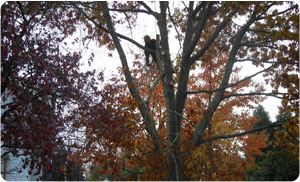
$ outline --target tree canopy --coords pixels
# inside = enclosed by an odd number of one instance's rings
[[[293,181],[297,179],[299,175],[299,160],[298,155],[295,155],[293,150],[289,150],[284,146],[276,145],[278,140],[273,136],[280,131],[284,133],[287,132],[286,127],[281,127],[277,128],[268,128],[265,132],[267,137],[266,139],[267,147],[262,150],[263,155],[259,156],[255,156],[255,161],[256,165],[246,170],[246,180],[259,181]],[[254,115],[259,118],[260,122],[256,124],[259,124],[266,122],[270,122],[268,114],[260,104],[254,111]],[[279,114],[276,119],[279,120],[286,119],[291,117],[290,113],[286,113],[284,114]]]
[[[1,10],[1,121],[2,125],[1,134],[2,142],[1,147],[5,152],[2,157],[8,153],[12,153],[17,156],[26,156],[23,168],[30,166],[29,173],[34,168],[38,169],[38,174],[45,165],[49,171],[51,168],[50,160],[53,156],[53,148],[63,143],[63,138],[59,137],[60,132],[64,131],[69,122],[66,118],[66,113],[69,107],[73,105],[84,105],[93,104],[93,97],[98,95],[95,85],[102,80],[101,75],[96,79],[95,73],[89,72],[81,73],[79,69],[80,54],[76,52],[68,52],[64,53],[60,49],[58,43],[66,38],[70,34],[75,31],[75,27],[71,28],[63,27],[64,21],[76,22],[76,17],[72,16],[64,20],[58,21],[58,17],[61,17],[71,9],[67,10],[58,3],[44,2],[10,2],[3,4]],[[56,28],[56,32],[52,33],[54,28]]]
[[[171,2],[161,1],[156,9],[156,3],[146,2],[6,2],[1,9],[1,98],[4,103],[11,95],[12,101],[0,107],[5,110],[1,117],[3,125],[2,138],[7,149],[21,148],[28,152],[37,151],[48,151],[43,157],[51,156],[53,144],[59,141],[65,144],[66,133],[77,133],[78,140],[72,143],[75,152],[69,157],[76,162],[91,163],[107,178],[114,180],[244,180],[246,168],[255,165],[253,156],[262,154],[261,149],[266,147],[264,132],[260,131],[274,127],[283,126],[287,131],[277,131],[275,144],[292,150],[294,155],[298,155],[299,81],[299,20],[298,5],[293,2],[181,2],[176,6],[171,6]],[[80,71],[81,52],[63,51],[61,44],[67,44],[66,39],[76,35],[79,22],[87,34],[82,40],[86,45],[90,41],[95,41],[100,48],[105,48],[118,54],[121,65],[119,72],[103,85],[103,75],[92,71]],[[143,50],[152,51],[143,46],[139,38],[125,33],[138,27],[138,19],[151,16],[157,22],[156,49],[156,64],[153,62],[150,68],[146,68]],[[282,99],[282,113],[289,112],[292,116],[273,123],[260,121],[249,113],[256,105],[263,101],[266,96]],[[260,71],[242,77],[239,63],[252,62]],[[259,74],[264,74],[265,83],[272,85],[272,92],[266,92],[263,84],[252,79]]]

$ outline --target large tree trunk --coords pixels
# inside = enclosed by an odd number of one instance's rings
[[[170,56],[168,39],[167,22],[166,11],[168,6],[168,2],[160,2],[160,6],[161,14],[157,17],[158,21],[158,25],[161,35],[161,46],[163,54],[159,60],[158,58],[160,72],[163,73],[163,80],[162,78],[164,97],[166,102],[167,110],[167,132],[168,136],[167,159],[167,164],[168,168],[167,177],[168,180],[179,180],[181,179],[180,175],[182,166],[182,160],[180,155],[181,151],[181,130],[180,125],[177,121],[176,108],[176,103],[174,87],[173,72],[173,68]]]

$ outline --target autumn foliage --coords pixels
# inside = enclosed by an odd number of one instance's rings
[[[267,147],[264,129],[283,126],[286,130],[280,130],[275,134],[276,140],[273,145],[285,147],[297,157],[298,153],[299,83],[298,73],[299,55],[299,20],[298,5],[291,2],[195,2],[184,3],[171,9],[170,2],[159,2],[159,9],[153,8],[154,3],[137,2],[8,2],[1,7],[1,74],[2,142],[8,152],[18,156],[17,151],[21,148],[27,158],[23,166],[38,167],[39,173],[44,165],[50,171],[52,166],[49,159],[53,158],[53,148],[57,145],[70,147],[72,152],[66,156],[66,161],[85,164],[90,172],[91,179],[104,180],[245,180],[245,172],[247,168],[255,166],[255,157],[262,155],[261,150]],[[107,49],[110,57],[115,50],[122,66],[106,81],[101,71],[81,71],[82,62],[87,62],[89,66],[95,57],[93,52],[90,59],[83,60],[81,52],[67,48],[72,44],[88,47],[91,40],[99,46],[99,54],[104,54],[100,49]],[[146,67],[143,52],[145,48],[132,33],[142,15],[153,17],[157,24],[157,64],[152,61],[151,66]],[[259,128],[254,127],[260,120],[250,114],[253,108],[265,99],[264,95],[283,99],[282,113],[291,113],[291,117]],[[251,62],[261,70],[241,77],[242,62]],[[265,83],[272,85],[272,92],[266,92],[262,82],[256,82],[253,78],[260,73],[264,73]],[[62,164],[59,169],[65,176],[67,168]],[[174,42],[179,43],[179,50],[174,54]],[[80,23],[80,42],[76,33]],[[128,29],[131,33],[131,37],[126,34]],[[286,10],[277,10],[278,6]],[[36,160],[33,156],[42,156]]]
[[[1,12],[1,125],[1,148],[5,151],[2,156],[11,152],[14,156],[25,156],[23,168],[30,167],[29,174],[35,167],[38,175],[44,167],[44,172],[50,171],[52,167],[50,162],[53,155],[54,146],[63,145],[63,137],[59,134],[64,131],[66,126],[69,122],[66,118],[65,112],[70,105],[92,103],[93,99],[87,95],[90,93],[97,97],[97,88],[93,86],[102,81],[101,74],[97,78],[95,72],[81,72],[79,68],[81,55],[77,52],[64,52],[59,48],[58,43],[64,40],[75,31],[75,28],[63,26],[64,20],[61,24],[54,23],[65,13],[71,13],[60,8],[59,4],[48,2],[9,2],[2,5]],[[74,15],[65,20],[66,21],[75,23],[79,19]],[[57,33],[52,34],[51,29],[57,28]]]
[[[149,138],[143,125],[141,116],[137,110],[137,103],[130,95],[122,77],[116,75],[111,79],[111,83],[105,86],[105,92],[102,98],[107,98],[107,100],[101,100],[100,103],[105,105],[105,108],[95,107],[92,111],[99,113],[105,110],[105,113],[109,113],[107,119],[92,118],[88,119],[83,115],[81,119],[82,124],[81,127],[86,127],[86,135],[90,142],[85,150],[78,151],[79,160],[85,161],[88,157],[89,162],[93,161],[93,166],[100,166],[99,172],[104,175],[109,179],[128,180],[158,180],[163,179],[166,174],[166,169],[165,162],[166,152],[160,153],[155,153],[153,144]],[[192,129],[207,106],[209,101],[209,95],[204,95],[201,97],[197,96],[191,97],[187,100],[187,106],[185,110],[182,132],[182,156],[184,160],[184,175],[186,179],[193,180],[199,179],[208,180],[243,180],[245,176],[245,170],[253,164],[253,156],[261,154],[260,149],[266,147],[263,132],[253,135],[249,135],[237,138],[208,142],[197,148],[190,142],[192,137]],[[252,96],[252,97],[240,99],[239,98],[229,99],[224,103],[212,119],[210,129],[205,135],[209,140],[209,136],[250,130],[258,120],[254,117],[251,117],[248,110],[240,114],[232,109],[235,107],[254,108],[248,101],[258,102],[262,100],[262,97]],[[161,82],[154,89],[149,86],[155,83],[160,79],[155,65],[147,71],[142,63],[135,60],[132,72],[135,76],[135,85],[145,94],[141,96],[149,100],[148,105],[155,120],[155,124],[162,139],[167,137],[165,104],[163,99]],[[205,63],[201,65],[202,73],[192,75],[190,80],[189,87],[196,89],[199,87],[207,89],[216,89],[212,83],[218,84],[218,77],[223,73],[215,70],[222,70],[225,59],[220,58],[216,60],[216,64]],[[235,86],[230,93],[234,93],[249,86],[249,82]],[[238,79],[239,68],[237,68],[233,79]],[[161,146],[166,149],[168,144],[164,143]],[[147,93],[152,92],[151,98]],[[198,80],[202,80],[202,83],[197,83]],[[119,73],[122,74],[122,68]],[[92,113],[86,113],[88,116]]]

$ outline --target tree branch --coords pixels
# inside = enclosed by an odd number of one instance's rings
[[[282,63],[279,59],[278,62],[272,61],[260,61],[262,60],[258,61],[257,60],[250,58],[246,58],[244,59],[236,59],[235,62],[247,62],[247,61],[251,62],[255,64],[256,63],[260,63],[275,64],[280,64]],[[293,63],[288,62],[290,63],[286,63],[284,64],[293,65],[298,65],[298,64],[297,62]],[[289,56],[291,57],[293,55],[295,55],[293,54],[291,55]]]
[[[191,17],[195,18],[198,12],[205,6],[206,2],[204,1],[203,1],[197,6],[196,7],[193,11],[191,15]]]
[[[181,2],[184,6],[187,10],[188,8],[188,6],[184,3],[186,2],[182,1]]]
[[[125,12],[138,13],[143,13],[147,14],[152,15],[149,11],[138,9],[131,8],[129,9],[113,9],[109,8],[109,11],[120,12],[125,13],[123,12],[127,13]]]
[[[288,128],[285,128],[287,132],[296,144],[299,144],[300,140],[299,142],[299,139],[295,138],[292,134],[292,132],[291,134]]]
[[[298,5],[295,5],[291,7],[280,12],[275,13],[271,15],[272,16],[273,18],[273,16],[277,16],[285,13],[298,7]],[[266,19],[267,17],[271,17],[270,16],[270,15],[267,15],[263,17],[262,15],[260,18],[261,19]]]
[[[171,110],[171,112],[172,112],[184,119],[186,122],[187,120],[187,124],[188,122],[191,126],[195,127],[194,123],[193,123],[189,120],[186,118],[181,114],[175,111]]]
[[[241,93],[225,95],[223,98],[225,99],[226,98],[237,96],[252,96],[259,95],[270,96],[275,97],[281,99],[283,99],[283,97],[276,96],[279,95],[283,95],[288,93],[259,93],[253,92],[251,93]]]
[[[234,42],[230,51],[223,76],[221,83],[219,87],[220,90],[218,91],[217,92],[208,108],[204,113],[202,118],[201,118],[194,131],[193,136],[193,143],[197,146],[201,143],[203,135],[203,133],[208,126],[211,119],[222,100],[225,93],[225,90],[228,85],[229,81],[232,71],[235,59],[236,56],[240,47],[240,44],[244,36],[251,24],[255,22],[256,18],[256,11],[258,7],[258,5],[257,5],[252,13],[249,19],[243,27],[237,32],[235,41]],[[240,83],[241,82],[245,80],[241,80]],[[238,82],[234,84],[238,84],[239,82]]]
[[[109,30],[99,23],[97,22],[86,14],[80,7],[78,7],[76,3],[72,2],[71,3],[84,17],[90,21],[98,28],[102,30],[106,33],[110,33]],[[118,37],[128,41],[140,48],[147,51],[152,53],[153,51],[154,50],[145,47],[134,40],[130,38],[119,33],[115,32],[117,36]]]
[[[250,47],[266,47],[272,49],[279,49],[275,46],[269,45],[266,44],[270,43],[274,43],[273,40],[263,40],[265,41],[255,42],[243,42],[242,41],[241,46]]]
[[[200,51],[199,51],[191,58],[190,63],[191,64],[192,64],[201,57],[212,44],[218,36],[220,33],[225,27],[229,22],[230,18],[235,14],[235,11],[233,12],[223,20],[223,22],[218,25],[215,30],[211,37],[209,39]]]
[[[212,93],[219,91],[224,90],[227,88],[235,86],[253,77],[254,77],[259,74],[269,70],[270,69],[275,66],[279,64],[278,63],[273,65],[272,65],[269,67],[254,74],[246,77],[243,79],[235,83],[227,85],[228,86],[221,87],[217,89],[213,90],[208,90],[192,91],[188,91],[187,94],[192,94],[207,93],[209,94]]]
[[[253,133],[264,130],[270,128],[274,127],[278,127],[282,126],[285,122],[278,122],[274,123],[264,126],[254,129],[239,133],[224,135],[220,135],[214,136],[209,139],[203,139],[200,144],[202,144],[206,142],[212,141],[220,139],[224,139],[233,138],[237,137],[242,136]]]
[[[180,34],[178,30],[174,20],[172,16],[171,15],[170,7],[168,5],[168,9],[169,17],[174,26],[176,32],[178,36],[179,45],[180,47],[178,53],[182,48],[180,37]]]
[[[161,143],[159,135],[155,127],[155,125],[152,116],[150,115],[146,105],[144,101],[141,97],[138,91],[134,85],[132,76],[131,76],[127,62],[126,56],[121,45],[117,34],[114,29],[113,25],[108,8],[107,3],[107,2],[103,1],[105,2],[101,2],[105,19],[106,19],[109,32],[112,37],[114,43],[118,52],[124,71],[125,76],[127,84],[132,95],[137,101],[139,106],[139,109],[145,121],[146,127],[147,132],[149,133],[154,142],[155,149],[159,151],[161,146]]]
[[[153,15],[156,19],[158,17],[158,13],[154,12],[145,2],[141,1],[137,2],[144,7],[144,8],[149,12],[147,13]]]
[[[188,12],[188,17],[186,25],[186,29],[185,36],[183,43],[183,51],[182,55],[183,57],[182,62],[187,62],[189,57],[191,56],[187,54],[187,53],[189,49],[192,37],[193,31],[193,19],[192,15],[193,11],[194,1],[190,1],[189,3]]]
[[[248,58],[244,59],[236,59],[235,62],[244,62],[248,61],[253,62],[258,62],[254,59]]]
[[[194,17],[193,12],[190,16],[190,17],[192,21],[191,30],[192,28],[191,35],[191,39],[188,41],[190,42],[188,48],[185,50],[188,51],[184,54],[189,55],[191,55],[195,48],[202,34],[203,30],[205,26],[211,11],[212,5],[214,3],[210,2],[208,4],[204,3],[205,8],[202,8],[202,10],[199,15],[201,18],[197,23],[195,27],[194,26]]]
[[[160,75],[158,79],[157,77],[157,79],[153,85],[150,89],[148,96],[146,100],[146,103],[148,106],[149,102],[149,101],[151,97],[153,91],[159,83],[161,79],[161,77]]]

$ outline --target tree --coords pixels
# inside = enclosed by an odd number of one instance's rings
[[[87,148],[78,151],[74,157],[81,161],[80,155],[90,148],[96,148],[100,154],[103,149],[99,146],[106,146],[104,155],[83,156],[87,158],[108,157],[112,152],[116,157],[121,147],[123,156],[136,157],[132,150],[136,147],[142,145],[146,146],[139,156],[147,156],[148,165],[144,164],[124,166],[126,157],[119,159],[117,163],[112,163],[117,159],[101,160],[107,164],[101,170],[106,172],[116,170],[123,174],[134,174],[145,173],[150,169],[156,169],[152,172],[160,179],[177,180],[183,179],[185,166],[183,154],[183,142],[187,133],[184,127],[185,118],[190,117],[187,109],[191,108],[198,112],[199,116],[190,129],[192,137],[188,137],[188,142],[194,151],[200,150],[205,151],[204,147],[207,143],[212,146],[214,140],[227,141],[229,145],[235,137],[247,138],[249,144],[254,144],[255,140],[249,134],[272,127],[280,126],[285,123],[285,127],[291,130],[293,137],[299,131],[296,129],[299,83],[297,75],[299,62],[298,43],[299,22],[298,7],[294,2],[196,2],[183,3],[172,10],[168,2],[159,2],[159,11],[154,11],[150,3],[140,2],[91,2],[43,3],[31,9],[33,4],[26,2],[19,7],[16,20],[24,20],[21,27],[32,20],[46,20],[41,22],[42,27],[57,27],[64,35],[58,39],[51,39],[51,34],[44,34],[36,37],[46,40],[60,41],[76,29],[74,25],[79,20],[84,23],[89,34],[84,40],[92,39],[97,41],[100,46],[105,46],[110,50],[117,50],[122,64],[121,70],[125,77],[125,82],[133,98],[124,97],[115,90],[121,86],[109,87],[110,93],[106,91],[96,93],[95,82],[91,72],[78,76],[78,54],[74,54],[76,61],[64,57],[70,65],[60,64],[56,67],[63,67],[62,72],[69,82],[61,84],[62,79],[40,79],[37,75],[44,77],[45,73],[37,74],[27,74],[30,81],[46,80],[30,88],[29,91],[39,88],[50,89],[46,81],[58,82],[60,87],[54,84],[50,87],[51,93],[61,93],[53,88],[72,89],[59,95],[56,106],[61,109],[64,105],[64,93],[77,93],[70,98],[65,101],[69,103],[76,102],[76,108],[70,110],[71,116],[62,118],[74,122],[74,127],[83,123],[93,129],[85,131],[86,135],[84,143]],[[237,99],[246,101],[251,100],[251,96],[272,96],[282,98],[285,105],[284,110],[291,110],[295,113],[292,120],[271,124],[253,129],[254,122],[244,112],[241,116],[246,122],[241,126],[227,130],[213,131],[214,120],[228,102]],[[147,78],[143,84],[136,84],[141,72],[134,72],[129,65],[129,59],[144,62],[138,53],[134,56],[126,54],[121,39],[143,50],[147,49],[136,40],[126,35],[121,26],[135,27],[136,20],[143,15],[151,16],[157,21],[158,29],[160,35],[156,37],[157,43],[162,48],[156,50],[157,60],[156,73]],[[200,71],[207,61],[214,65],[220,56],[217,50],[221,50],[223,63],[222,70],[216,70],[220,73],[217,84],[212,89],[200,87],[190,87],[193,71]],[[266,80],[271,82],[274,89],[272,93],[267,93],[262,89],[256,89],[249,92],[242,90],[234,90],[234,88],[250,82],[252,77],[264,72]],[[263,69],[244,78],[232,79],[236,63],[248,61]],[[9,59],[11,55],[18,55],[18,50],[28,50],[29,46],[22,49],[9,49],[15,40],[4,31],[2,35],[7,35],[2,41],[11,40],[2,49],[3,58]],[[126,99],[128,105],[125,109],[130,109],[132,113],[117,113],[123,104],[113,102],[115,98],[109,94],[116,93],[120,100]],[[200,98],[209,98],[205,108],[189,102],[191,97]],[[174,40],[171,36],[171,31],[175,32],[180,48],[176,56],[172,56],[173,44]],[[31,70],[31,65],[20,69],[9,69],[11,64],[2,64],[3,70],[14,70],[19,77],[23,70]],[[151,101],[157,87],[163,102],[160,106]],[[88,90],[95,94],[82,94],[89,97],[83,101],[75,96]],[[6,85],[10,71],[2,73],[2,85]],[[116,134],[127,132],[125,145]],[[289,89],[287,93],[278,93],[279,86]],[[104,104],[95,102],[95,98],[101,95]],[[36,40],[34,36],[30,39],[22,39],[21,35],[18,46],[25,40]],[[135,134],[138,138],[139,145],[131,140]],[[10,21],[2,21],[2,27],[12,27],[5,23]],[[257,148],[249,147],[247,151],[257,152]],[[8,3],[11,9],[16,8],[16,3]],[[205,161],[210,160],[204,155],[198,155]],[[232,125],[237,124],[239,120],[231,120]],[[117,143],[119,147],[115,146],[107,147],[112,143]],[[137,122],[130,125],[129,118]],[[45,16],[37,16],[41,13],[46,12]],[[9,23],[13,27],[20,24]],[[47,51],[43,58],[52,52]],[[32,43],[30,48],[37,48]],[[199,65],[200,70],[193,70]],[[16,77],[10,81],[20,80]],[[143,138],[149,139],[145,144]],[[225,125],[227,120],[221,120]],[[112,126],[118,126],[113,131]],[[238,18],[243,21],[237,23]],[[165,129],[158,128],[165,125]],[[69,71],[70,67],[76,70]],[[12,12],[9,17],[14,17]],[[16,33],[17,37],[22,34]],[[211,67],[207,65],[204,69]],[[47,48],[52,46],[43,46]]]
[[[260,162],[258,163],[258,167],[250,170],[248,172],[248,178],[246,179],[253,181],[291,181],[296,180],[299,175],[299,160],[296,159],[291,157],[290,153],[284,150],[279,151],[271,152],[270,152],[266,154],[265,158]]]
[[[99,167],[91,169],[91,180],[98,176],[98,179],[103,179],[116,180],[120,179],[133,180],[156,180],[163,179],[165,175],[166,169],[163,163],[166,151],[166,141],[163,142],[164,149],[162,155],[153,155],[153,144],[149,143],[149,137],[142,126],[142,119],[140,114],[136,112],[137,104],[128,92],[128,88],[124,82],[124,78],[117,75],[112,78],[111,83],[105,87],[106,92],[110,95],[109,99],[101,102],[107,106],[110,120],[116,123],[112,132],[109,122],[101,121],[97,120],[97,115],[92,114],[96,119],[84,117],[81,122],[81,127],[88,128],[87,133],[89,140],[93,142],[80,154],[82,159],[93,158],[88,161]],[[261,155],[260,149],[265,147],[264,138],[263,134],[237,138],[224,141],[208,142],[204,145],[195,149],[190,141],[192,137],[192,129],[203,112],[208,107],[211,97],[208,95],[197,95],[187,99],[187,107],[184,114],[185,118],[183,122],[182,137],[182,141],[183,161],[185,165],[183,172],[185,180],[241,180],[245,179],[244,173],[247,167],[252,166],[253,160],[247,162],[243,158],[239,156],[239,152],[244,152],[248,158],[253,159],[253,156]],[[166,109],[162,92],[163,87],[160,81],[159,75],[155,66],[149,70],[145,70],[144,65],[139,61],[134,61],[132,71],[135,76],[135,84],[148,104],[150,112],[155,119],[155,124],[161,137],[167,138],[167,130],[165,121],[166,115],[165,111]],[[219,110],[212,119],[211,125],[209,131],[205,133],[207,137],[228,132],[241,131],[246,131],[252,128],[258,119],[249,116],[247,112],[240,114],[234,112],[234,107],[253,108],[249,101],[257,103],[263,99],[259,96],[250,96],[248,97],[227,99],[221,106]],[[220,81],[220,76],[222,76],[225,59],[222,51],[218,50],[212,54],[218,54],[218,58],[204,63],[200,66],[195,66],[195,70],[202,68],[203,72],[192,74],[189,84],[189,88],[214,90]],[[255,90],[261,89],[260,85],[256,83],[244,82],[233,87],[229,94],[233,94],[255,84]],[[240,68],[236,67],[232,76],[233,81],[239,79],[239,74]],[[205,157],[208,160],[198,160]],[[158,85],[151,87],[152,83]],[[84,114],[92,116],[89,112]],[[105,150],[99,150],[99,148],[105,148]],[[93,114],[99,112],[94,110]],[[100,125],[96,123],[104,123]],[[119,150],[121,153],[115,152]],[[104,109],[99,109],[100,112]]]
[[[29,174],[33,168],[37,168],[39,174],[44,167],[46,171],[51,169],[51,160],[53,156],[53,148],[58,145],[62,145],[64,142],[60,134],[67,123],[65,112],[67,107],[83,104],[92,104],[93,100],[97,93],[97,88],[93,86],[102,80],[101,75],[96,80],[95,76],[95,72],[80,72],[79,68],[80,54],[76,52],[63,52],[59,44],[61,43],[77,29],[72,26],[64,26],[78,22],[78,18],[76,14],[72,13],[72,9],[64,8],[63,3],[43,2],[7,2],[2,5],[1,12],[1,117],[2,124],[1,133],[2,144],[1,148],[6,150],[2,157],[7,153],[12,153],[16,156],[24,155],[25,157],[23,168],[30,166]],[[66,15],[69,18],[62,18]]]
[[[105,92],[109,93],[110,97],[104,97],[111,99],[99,101],[106,104],[106,112],[109,113],[110,122],[98,119],[97,114],[84,113],[92,117],[88,118],[84,115],[81,119],[81,128],[86,128],[89,140],[88,145],[84,150],[81,150],[79,155],[82,160],[93,163],[91,171],[90,179],[97,180],[102,180],[106,179],[111,180],[155,180],[164,179],[166,172],[165,159],[167,147],[167,143],[164,139],[162,145],[164,149],[161,154],[153,154],[153,145],[149,139],[149,135],[145,132],[141,116],[137,111],[137,104],[128,91],[128,87],[124,83],[124,78],[117,75],[112,78],[111,83],[105,86]],[[261,154],[260,149],[265,147],[264,138],[264,134],[237,138],[223,141],[209,142],[196,149],[190,141],[192,137],[192,129],[198,119],[209,104],[209,97],[205,95],[189,97],[187,101],[188,105],[184,114],[185,118],[183,122],[182,137],[182,155],[185,166],[183,170],[183,175],[185,180],[241,180],[245,179],[245,170],[252,165],[252,161],[247,161],[240,156],[238,152],[244,152],[248,158]],[[155,67],[148,70],[138,61],[134,61],[132,71],[136,76],[135,85],[139,85],[139,89],[150,107],[149,109],[152,115],[155,119],[155,124],[159,133],[162,138],[167,138],[166,117],[166,106],[164,102],[162,91],[163,87],[159,81],[159,77]],[[217,114],[213,117],[209,132],[204,133],[207,137],[228,132],[233,132],[237,130],[246,131],[258,121],[257,119],[249,116],[246,112],[242,114],[232,112],[233,108],[243,106],[244,109],[253,107],[247,101],[259,102],[262,98],[255,96],[251,96],[245,99],[238,98],[227,100],[222,105]],[[224,59],[213,60],[218,64],[210,64],[212,68],[207,68],[207,63],[203,65],[204,72],[200,74],[193,74],[190,80],[189,87],[198,88],[214,88],[220,80],[218,79],[223,73],[218,71],[223,66]],[[249,86],[251,82],[248,82],[234,86],[232,94]],[[234,70],[233,79],[238,79],[239,68]],[[158,84],[155,88],[150,86],[153,81]],[[96,113],[100,112],[104,109],[97,108],[100,110],[92,110]],[[152,92],[151,96],[148,95],[149,91]],[[199,80],[203,80],[200,85]],[[111,123],[115,123],[112,128]],[[208,160],[201,160],[203,158]],[[216,84],[210,85],[215,82]]]
[[[283,106],[280,110],[280,114],[276,117],[277,121],[286,121],[286,123],[282,129],[276,131],[274,135],[274,140],[273,145],[276,147],[281,147],[285,149],[290,152],[291,155],[295,158],[299,158],[299,138],[297,137],[299,133],[298,121],[299,115],[298,111],[296,109],[286,105],[288,101],[290,105],[294,101],[288,100],[283,100]],[[297,105],[298,104],[294,102],[293,104]]]
[[[66,181],[64,180],[71,181],[83,181],[84,179],[83,172],[84,174],[84,168],[81,163],[77,163],[70,158],[71,155],[72,157],[72,151],[71,153],[70,148],[66,148],[65,146],[56,146],[53,151],[53,155],[54,155],[51,161],[50,161],[52,166],[51,170],[44,173],[41,179],[41,180],[48,181]]]
[[[264,107],[262,105],[258,105],[253,112],[253,114],[254,116],[259,118],[259,122],[254,126],[257,127],[267,125],[271,123],[269,115],[269,113],[265,111]]]
[[[270,125],[272,123],[270,117],[269,118],[269,113],[266,111],[262,105],[258,105],[254,110],[253,112],[253,116],[257,117],[259,120],[259,122],[255,124],[254,128],[258,128],[263,126]],[[274,132],[276,131],[276,128],[269,128],[264,131],[267,138],[266,140],[267,142],[268,143],[273,140],[274,136]]]
[[[262,156],[256,157],[256,166],[252,167],[247,170],[247,180],[262,181],[260,180],[266,181],[264,180],[271,181],[287,181],[285,180],[291,181],[296,179],[299,175],[299,161],[298,156],[294,154],[295,149],[291,150],[290,151],[291,147],[286,147],[289,145],[278,145],[277,139],[273,136],[281,132],[285,133],[286,132],[284,127],[281,127],[276,130],[272,130],[268,131],[268,138],[266,138],[268,145],[263,151],[264,154]],[[277,122],[282,120],[286,120],[291,117],[291,114],[287,114],[283,115],[277,115]],[[260,110],[261,116],[265,116],[263,111],[263,107],[259,106],[256,108]],[[293,146],[294,141],[290,139],[289,144],[291,146]]]
[[[142,13],[156,18],[161,40],[157,39],[157,44],[161,41],[161,50],[157,50],[157,56],[158,70],[162,84],[162,90],[166,106],[167,144],[167,179],[172,180],[182,179],[183,162],[181,157],[182,149],[182,133],[184,110],[187,105],[187,99],[189,95],[202,94],[212,94],[212,100],[193,129],[193,136],[191,140],[195,147],[199,147],[207,140],[224,139],[243,135],[273,126],[277,126],[283,123],[278,123],[256,129],[235,134],[228,134],[213,136],[209,139],[204,136],[206,130],[209,126],[213,117],[217,112],[225,98],[238,97],[253,95],[262,95],[280,97],[281,93],[276,89],[271,93],[257,92],[226,94],[232,87],[250,79],[260,73],[272,74],[280,70],[286,74],[279,74],[278,78],[284,77],[291,70],[298,71],[297,67],[299,58],[298,51],[298,7],[295,3],[270,2],[190,2],[187,6],[184,2],[182,8],[178,8],[172,13],[169,6],[169,2],[160,2],[158,12],[154,11],[147,3],[142,2],[126,3],[89,2],[87,3],[72,3],[77,10],[86,18],[85,22],[92,32],[96,35],[100,45],[107,45],[111,48],[115,48],[119,54],[125,79],[131,94],[136,101],[137,107],[142,116],[146,131],[150,136],[155,147],[154,153],[162,153],[163,139],[155,126],[155,118],[149,110],[149,106],[135,82],[135,78],[128,65],[128,59],[121,44],[120,39],[126,40],[140,48],[146,49],[136,41],[118,32],[116,24],[125,22],[118,19],[117,13],[125,14],[127,20],[130,24]],[[227,53],[224,74],[220,77],[221,81],[216,90],[189,90],[188,85],[192,65],[203,63],[202,58],[218,46],[223,47]],[[264,68],[260,71],[230,84],[230,78],[236,62],[250,61]],[[177,58],[180,63],[178,67],[179,71],[178,82],[174,80],[173,74],[174,70],[174,64],[171,59],[171,52],[169,31],[170,27],[174,27],[182,50]],[[240,25],[234,22],[238,17],[242,17],[246,20]],[[294,95],[298,88],[296,83],[293,90],[287,95]],[[283,7],[278,11],[276,7]],[[267,62],[270,66],[264,67]],[[296,80],[296,76],[290,75]],[[277,83],[274,87],[279,88]]]
[[[246,174],[247,176],[247,180],[261,181],[263,180],[272,181],[295,180],[299,175],[299,162],[298,155],[293,154],[296,149],[290,150],[292,148],[286,146],[294,146],[294,140],[289,140],[287,145],[278,145],[277,137],[274,136],[281,132],[285,133],[287,128],[283,127],[278,128],[271,128],[267,129],[265,133],[269,136],[265,139],[267,143],[267,147],[262,150],[263,155],[255,157],[255,165],[248,169]],[[270,121],[268,114],[260,104],[254,111],[254,115],[259,118],[260,122],[256,124],[263,122]],[[292,117],[291,113],[286,113],[282,115],[279,114],[276,118],[277,122],[284,120],[288,121]]]

